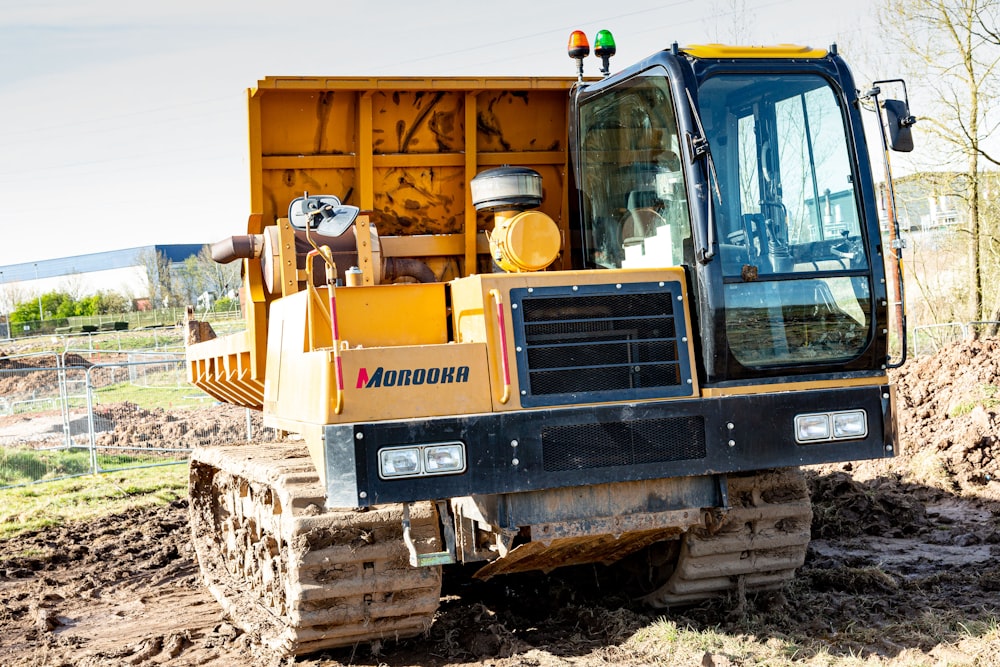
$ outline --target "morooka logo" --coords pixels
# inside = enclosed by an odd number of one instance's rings
[[[456,383],[465,383],[469,381],[470,368],[466,366],[405,369],[391,369],[387,370],[380,366],[369,375],[368,369],[363,367],[358,370],[356,389],[369,388],[407,386],[416,385],[430,385]]]

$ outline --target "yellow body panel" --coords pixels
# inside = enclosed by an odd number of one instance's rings
[[[427,417],[489,412],[490,406],[485,346],[481,344],[436,345],[349,349],[341,350],[344,389],[341,413],[337,414],[334,409],[337,386],[336,367],[331,349],[303,353],[285,349],[273,358],[280,366],[273,382],[269,377],[265,404],[265,423],[270,426],[301,433],[311,425],[378,421],[411,418],[416,414]]]
[[[450,282],[454,341],[449,343],[444,301],[444,284],[389,285],[377,287],[336,288],[335,295],[341,335],[339,350],[343,389],[338,406],[337,364],[329,333],[322,335],[311,328],[329,326],[326,288],[299,292],[275,301],[271,306],[264,407],[268,425],[299,431],[302,424],[326,424],[520,410],[510,293],[512,289],[552,286],[606,284],[611,273],[604,271],[575,271],[558,273],[482,274]],[[687,303],[683,272],[680,268],[619,270],[613,274],[619,283],[664,281],[680,283],[683,302]],[[687,329],[683,334],[689,358],[694,359],[690,315],[685,315]],[[687,396],[699,394],[696,377]]]
[[[364,287],[340,287],[335,289],[335,293],[340,339],[352,347],[368,347],[441,344],[448,342],[447,326],[448,322],[445,301],[445,285],[441,283],[405,284]],[[327,290],[323,287],[320,294],[327,295]]]
[[[344,350],[342,356],[345,387],[343,412],[338,420],[348,422],[408,418],[414,415],[435,416],[482,413],[490,411],[489,386],[485,345],[478,343],[352,349]]]
[[[268,374],[264,387],[265,424],[301,433],[308,425],[375,421],[410,417],[489,412],[490,404],[485,345],[479,343],[461,344],[447,343],[443,284],[337,288],[339,313],[341,294],[350,294],[343,314],[363,318],[366,312],[392,325],[379,346],[372,344],[379,336],[371,334],[363,348],[346,339],[339,350],[343,382],[340,413],[336,411],[338,388],[337,367],[333,347],[311,348],[309,326],[323,319],[308,311],[328,303],[321,298],[309,305],[313,293],[305,290],[275,301],[271,306],[267,359]],[[421,328],[408,317],[424,307],[438,314],[439,324]],[[343,324],[363,335],[366,319],[357,319],[348,324],[346,316]],[[408,329],[408,339],[398,337]],[[413,302],[404,305],[408,294]]]
[[[264,418],[266,425],[294,432],[302,432],[301,424],[326,424],[332,421],[334,393],[336,384],[331,352],[327,350],[308,352],[285,350],[275,353],[269,347],[268,360],[271,370],[265,383]]]
[[[827,50],[798,45],[788,44],[753,46],[736,46],[720,44],[705,44],[701,45],[689,45],[680,49],[685,53],[697,58],[741,59],[750,58],[778,58],[782,59],[795,58],[823,58],[828,54]]]
[[[324,378],[327,374],[326,352],[313,352],[307,362],[308,343],[307,302],[310,296],[309,292],[302,291],[271,302],[269,311],[266,362],[267,371],[264,386],[264,416],[278,414],[293,419],[300,419],[308,404],[326,405],[330,399],[320,400],[318,395],[329,395],[329,381],[318,382],[317,378]]]

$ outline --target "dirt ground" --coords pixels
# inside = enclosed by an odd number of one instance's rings
[[[1000,664],[997,654],[970,656],[952,642],[935,640],[933,628],[976,621],[995,622],[1000,614],[1000,452],[1000,341],[989,340],[958,343],[932,356],[911,361],[896,376],[902,451],[895,459],[815,468],[807,471],[814,504],[813,540],[798,578],[779,593],[730,599],[670,612],[669,618],[682,627],[810,645],[821,642],[832,655],[872,660],[875,664]],[[224,618],[220,608],[201,584],[187,533],[185,502],[21,536],[0,543],[0,666],[208,665],[276,665],[285,663],[262,652]],[[328,652],[288,662],[306,667],[331,667],[342,664],[452,667],[645,665],[659,662],[629,640],[665,613],[644,609],[608,587],[597,568],[576,568],[548,576],[520,575],[479,583],[447,575],[441,607],[427,638]],[[726,656],[705,654],[703,665],[758,664]]]

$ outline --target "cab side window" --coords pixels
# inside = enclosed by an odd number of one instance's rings
[[[682,264],[691,236],[686,190],[679,159],[680,149],[674,112],[666,78],[651,75],[639,77],[591,98],[581,106],[580,149],[580,188],[583,201],[583,236],[587,266],[594,268],[666,267]]]

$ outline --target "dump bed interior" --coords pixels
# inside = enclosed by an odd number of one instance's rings
[[[479,171],[504,165],[531,167],[543,176],[544,200],[540,209],[555,220],[567,241],[567,124],[572,78],[350,78],[268,77],[249,92],[250,172],[252,213],[247,232],[256,233],[287,213],[288,202],[304,193],[333,195],[368,212],[383,241],[384,255],[409,257],[448,256],[456,258],[460,275],[478,272],[476,253],[486,248],[477,238],[492,222],[487,213],[474,210],[467,184]],[[568,268],[569,260],[564,254],[553,268]]]

